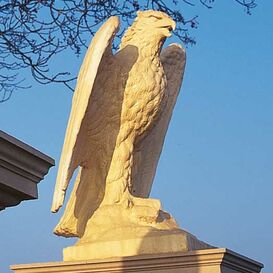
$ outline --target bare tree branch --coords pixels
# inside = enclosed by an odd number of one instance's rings
[[[184,44],[189,45],[195,44],[195,40],[191,35],[191,29],[197,28],[198,24],[196,15],[188,18],[176,7],[184,5],[193,6],[200,4],[207,8],[212,8],[214,0],[148,0],[144,1],[130,0],[124,1],[110,0],[1,0],[0,5],[0,102],[8,100],[14,90],[29,87],[22,84],[23,80],[17,71],[29,68],[35,80],[42,84],[55,83],[60,83],[72,90],[76,77],[72,75],[67,71],[60,71],[52,74],[49,68],[52,58],[65,50],[69,50],[78,55],[88,46],[87,43],[94,34],[98,26],[109,17],[115,15],[119,16],[126,25],[130,24],[137,10],[155,9],[168,13],[177,23],[177,28],[175,34]],[[232,0],[243,6],[248,15],[256,6],[255,0]]]

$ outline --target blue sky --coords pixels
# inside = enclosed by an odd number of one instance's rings
[[[198,42],[196,46],[187,48],[187,63],[183,85],[172,119],[152,191],[152,197],[160,198],[164,209],[172,214],[178,221],[181,227],[214,246],[225,247],[266,264],[263,273],[270,273],[273,268],[272,248],[273,244],[273,167],[273,23],[272,19],[273,1],[261,1],[251,16],[246,15],[241,8],[231,1],[217,1],[211,11],[201,7],[193,11],[199,13],[199,29],[193,33]],[[50,209],[57,168],[55,166],[39,185],[39,200],[24,202],[18,206],[1,212],[0,229],[1,238],[0,251],[0,272],[7,272],[10,264],[57,261],[62,259],[62,248],[72,244],[75,240],[60,238],[51,233],[61,214],[51,214]],[[0,129],[26,142],[54,158],[58,164],[64,135],[71,104],[72,93],[61,86],[53,85],[44,86],[34,83],[30,90],[16,92],[10,101],[0,105]],[[64,66],[75,72],[79,69],[80,61],[68,56],[64,58],[56,58],[55,66]],[[177,41],[174,37],[165,43]]]

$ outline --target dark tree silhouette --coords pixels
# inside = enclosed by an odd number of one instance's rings
[[[59,83],[63,84],[72,90],[75,78],[66,71],[61,71],[52,75],[49,70],[49,63],[53,56],[65,50],[69,50],[78,55],[87,47],[90,38],[94,33],[98,26],[110,16],[115,15],[119,16],[125,25],[129,24],[134,17],[137,10],[155,9],[163,11],[169,14],[177,23],[177,27],[175,34],[185,45],[195,44],[195,41],[190,34],[190,29],[198,27],[197,16],[190,18],[186,18],[182,11],[178,9],[178,3],[180,8],[183,4],[193,6],[200,4],[208,8],[212,8],[214,0],[147,0],[143,1],[131,0],[124,1],[110,0],[21,0],[1,0],[0,5],[0,103],[9,99],[13,91],[19,88],[29,88],[23,84],[24,79],[19,74],[21,69],[29,68],[35,80],[42,84],[55,83]],[[256,7],[256,0],[230,0],[244,7],[246,13],[250,14],[252,9]]]

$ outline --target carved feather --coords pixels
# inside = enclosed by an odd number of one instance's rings
[[[119,17],[110,17],[107,21],[99,30],[94,37],[85,56],[79,75],[75,92],[73,99],[71,114],[69,118],[68,126],[66,132],[66,136],[59,165],[58,174],[54,194],[51,212],[57,212],[64,202],[65,193],[69,182],[76,168],[85,160],[84,156],[85,156],[84,150],[87,143],[86,136],[83,132],[83,128],[87,125],[84,124],[84,118],[86,114],[93,86],[99,66],[103,58],[111,58],[112,54],[112,41],[119,28]]]
[[[59,168],[53,202],[52,211],[56,212],[62,206],[68,184],[76,168],[80,166],[78,175],[64,213],[54,232],[65,237],[76,236],[83,238],[86,226],[95,211],[105,204],[111,204],[122,201],[126,190],[139,197],[148,197],[155,173],[167,129],[181,84],[185,65],[185,54],[180,45],[172,45],[164,49],[159,59],[159,54],[165,36],[169,36],[169,28],[174,28],[175,24],[173,20],[161,12],[149,11],[138,14],[139,17],[127,31],[121,44],[120,49],[114,56],[111,49],[112,40],[118,29],[119,23],[117,16],[110,18],[96,34],[88,50],[81,68],[74,97]],[[155,12],[160,19],[152,17]],[[155,33],[148,36],[149,30]]]
[[[165,92],[166,100],[162,102],[161,113],[159,118],[153,128],[145,138],[140,143],[138,147],[135,147],[135,151],[133,156],[134,162],[132,174],[133,178],[133,195],[141,197],[148,197],[150,193],[153,180],[155,175],[156,169],[163,145],[165,137],[172,114],[180,89],[182,83],[186,60],[185,50],[178,44],[172,44],[163,50],[160,57],[167,80],[167,86]]]

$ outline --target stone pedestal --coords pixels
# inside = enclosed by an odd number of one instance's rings
[[[144,273],[223,273],[258,273],[263,266],[262,264],[233,252],[227,249],[219,248],[185,252],[178,252],[169,254],[143,255],[121,258],[115,258],[99,260],[94,260],[71,262],[60,262],[42,263],[22,265],[16,265],[10,266],[14,273],[48,273],[52,272],[57,273],[87,273],[96,272],[107,273],[113,272],[117,273],[126,272],[135,273],[139,272]]]
[[[122,229],[123,233],[119,232],[113,235],[114,240],[101,240],[91,243],[87,242],[72,246],[63,249],[63,261],[76,261],[100,259],[107,259],[114,256],[121,257],[148,255],[153,254],[155,257],[157,254],[183,252],[212,248],[213,247],[199,240],[191,234],[183,230],[178,229],[176,230],[152,230],[148,227],[149,233],[147,233],[147,227],[143,229],[130,227],[130,234],[126,233],[126,228]]]

